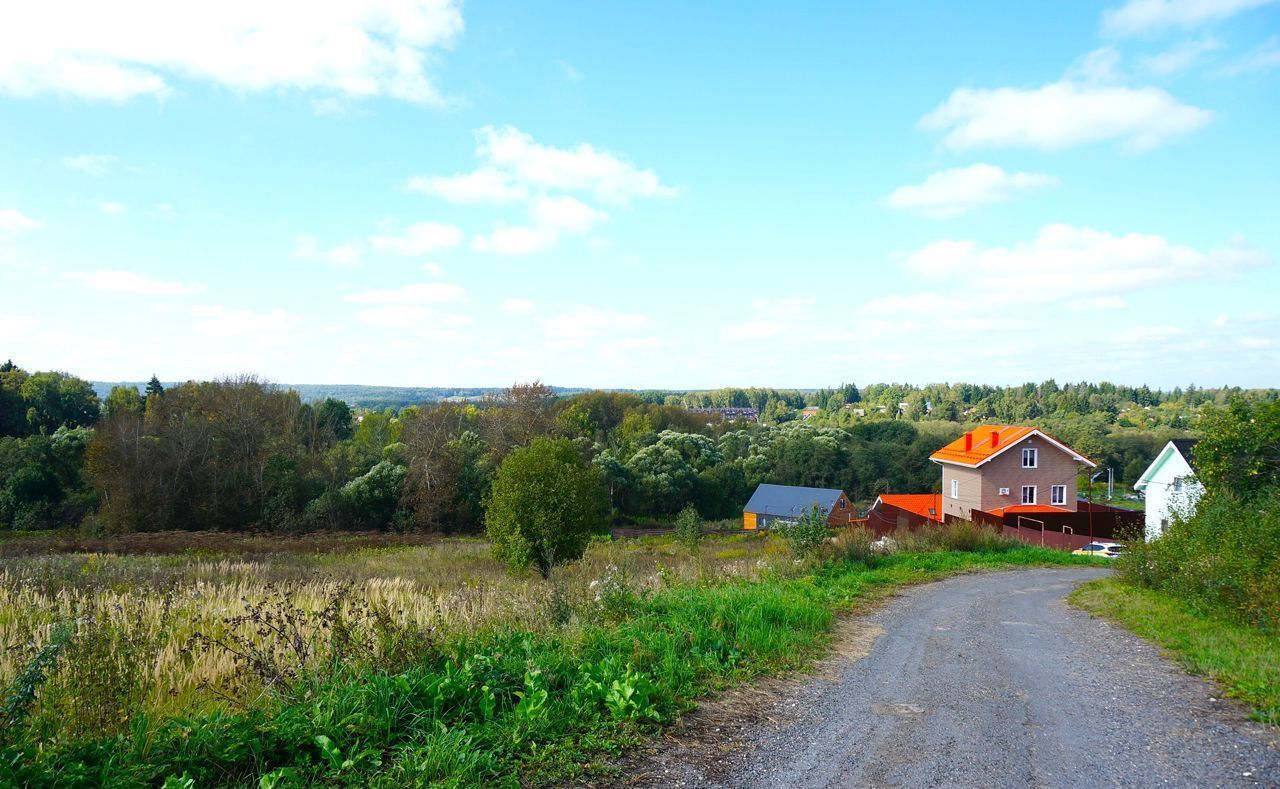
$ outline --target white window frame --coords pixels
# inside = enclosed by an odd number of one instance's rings
[[[1037,490],[1037,486],[1031,485],[1023,485],[1021,488],[1021,503],[1024,505],[1036,505],[1038,501]],[[1030,500],[1028,500],[1028,490],[1030,493]]]
[[[1066,495],[1066,485],[1053,485],[1051,488],[1051,505],[1065,505]]]
[[[959,484],[958,479],[951,479],[951,498],[958,499],[959,495]]]
[[[1038,468],[1038,448],[1032,447],[1026,447],[1022,449],[1022,468]],[[1030,458],[1030,463],[1027,462]]]

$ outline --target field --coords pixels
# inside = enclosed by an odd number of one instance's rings
[[[820,559],[796,559],[781,539],[765,534],[706,537],[692,550],[664,538],[593,542],[585,558],[543,578],[508,575],[480,539],[446,538],[419,544],[361,547],[363,537],[324,537],[286,552],[260,552],[258,543],[197,535],[195,550],[154,552],[182,539],[151,537],[149,553],[36,554],[11,541],[0,559],[0,683],[7,688],[0,782],[39,786],[150,785],[186,775],[198,785],[352,785],[517,783],[550,783],[604,769],[600,760],[677,716],[702,693],[764,673],[805,667],[822,649],[837,611],[900,584],[976,567],[1071,562],[1070,556],[960,532],[950,539],[887,558],[869,558],[864,542],[845,540]]]

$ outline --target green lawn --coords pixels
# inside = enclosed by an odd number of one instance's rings
[[[1212,678],[1224,687],[1228,696],[1238,699],[1253,708],[1254,719],[1280,727],[1280,640],[1254,629],[1192,612],[1184,602],[1165,594],[1108,578],[1081,585],[1069,598],[1072,603],[1093,614],[1104,617],[1159,645],[1192,672]]]
[[[1114,498],[1107,498],[1107,486],[1105,480],[1079,486],[1079,495],[1087,499],[1092,495],[1091,501],[1096,504],[1101,504],[1130,510],[1143,511],[1145,507],[1145,501],[1125,498],[1134,494],[1131,484],[1117,482],[1113,487]]]

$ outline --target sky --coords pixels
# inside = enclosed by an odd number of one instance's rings
[[[1063,3],[520,3],[436,0],[44,2],[0,6],[0,355],[28,369],[62,369],[93,380],[197,379],[251,373],[275,382],[497,387],[520,381],[607,388],[816,387],[850,381],[1022,383],[1050,378],[1158,385],[1280,386],[1280,0],[1121,0]]]

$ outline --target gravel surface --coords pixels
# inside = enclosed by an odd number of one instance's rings
[[[1217,698],[1218,687],[1183,672],[1145,641],[1067,605],[1064,598],[1078,583],[1106,574],[1105,570],[1076,567],[972,574],[910,589],[856,623],[859,631],[841,636],[864,644],[828,661],[822,673],[748,701],[736,727],[723,710],[714,725],[694,726],[633,766],[632,782],[656,786],[796,787],[907,787],[1280,786],[1280,746],[1275,731],[1249,721],[1241,705]]]

